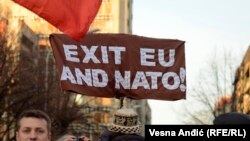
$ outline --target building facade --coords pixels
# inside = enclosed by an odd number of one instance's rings
[[[250,115],[250,45],[245,55],[241,64],[238,68],[236,72],[234,86],[235,84],[235,87],[233,95],[233,103],[232,107],[233,111],[235,111]]]
[[[91,29],[97,29],[99,32],[104,33],[122,33],[131,34],[132,32],[132,8],[133,0],[103,0],[103,2],[96,17],[91,26]]]

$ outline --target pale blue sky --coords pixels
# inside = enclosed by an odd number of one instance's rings
[[[187,42],[185,44],[186,58],[187,80],[188,89],[191,84],[195,82],[195,78],[205,61],[209,58],[209,54],[213,53],[215,49],[225,48],[230,50],[234,50],[235,54],[241,54],[246,51],[247,48],[250,44],[250,0],[133,0],[133,34],[150,37],[159,38],[179,39]],[[178,124],[181,122],[177,120],[178,115],[171,109],[181,109],[180,104],[184,101],[174,101],[174,102],[155,100],[149,100],[152,110],[152,124]]]

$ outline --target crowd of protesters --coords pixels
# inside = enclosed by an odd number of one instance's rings
[[[24,111],[24,112],[20,114],[19,118],[17,119],[16,140],[17,141],[52,141],[52,135],[51,131],[52,125],[50,117],[44,112],[40,110],[32,109],[30,110]],[[139,122],[137,119],[138,115],[131,109],[120,109],[115,116],[114,124],[105,130],[101,136],[100,136],[98,141],[144,141],[144,137],[139,135],[139,134],[141,130],[141,126]],[[77,136],[70,134],[64,134],[55,141],[90,141],[89,138],[83,135],[81,136]],[[123,121],[120,119],[124,119]],[[131,123],[131,119],[133,120]],[[130,114],[128,113],[131,112]],[[128,114],[130,115],[125,115]]]
[[[52,141],[51,124],[51,120],[49,116],[44,111],[38,110],[33,109],[25,111],[21,114],[17,120],[16,141]],[[113,123],[109,125],[107,129],[100,135],[98,141],[143,141],[146,139],[140,135],[141,129],[141,125],[138,119],[137,113],[132,109],[122,108],[116,111],[114,115],[114,119]],[[250,124],[250,117],[245,114],[234,112],[222,114],[213,119],[213,125],[222,125],[243,124]],[[83,135],[81,136],[76,136],[72,134],[64,134],[55,141],[90,141],[89,138]]]

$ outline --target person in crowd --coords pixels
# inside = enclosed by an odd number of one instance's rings
[[[58,139],[55,141],[90,141],[89,138],[88,138],[85,136],[76,137],[76,136],[70,134],[66,134],[62,136]]]
[[[17,141],[51,141],[51,120],[48,115],[44,112],[40,110],[36,110],[32,109],[33,110],[29,110],[22,112],[17,120],[16,140]]]
[[[98,141],[144,141],[145,139],[144,137],[140,135],[141,129],[141,125],[139,121],[138,120],[138,114],[132,109],[124,108],[122,108],[116,111],[114,115],[114,119],[113,123],[109,125],[107,129],[101,134]]]
[[[237,112],[228,112],[230,113],[225,113],[218,116],[213,120],[213,124],[216,125],[237,125],[235,124],[242,125],[249,125],[250,123],[250,117],[249,115]]]

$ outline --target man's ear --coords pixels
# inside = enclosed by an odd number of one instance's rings
[[[16,131],[16,137],[15,135],[16,141],[20,141],[18,139],[19,133],[20,132]]]
[[[51,141],[52,135],[52,133],[50,131],[48,136],[49,140],[50,141]]]

